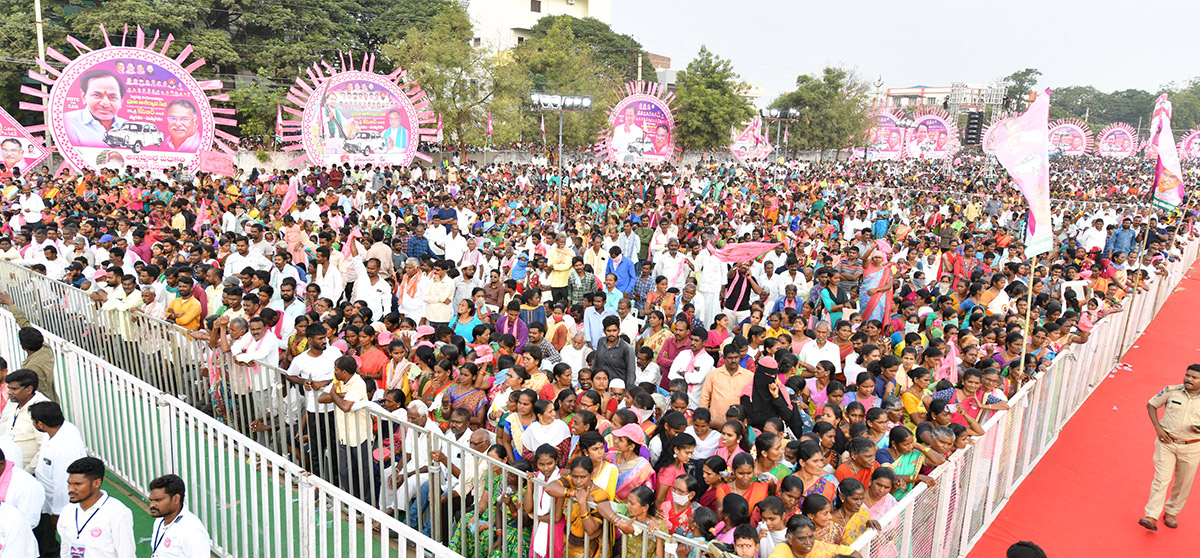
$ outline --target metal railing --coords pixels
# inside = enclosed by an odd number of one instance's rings
[[[67,419],[79,427],[90,452],[104,460],[110,474],[144,498],[148,498],[147,484],[154,478],[165,473],[178,473],[189,486],[187,507],[201,518],[212,538],[215,554],[232,557],[263,556],[310,558],[321,556],[405,557],[447,556],[448,548],[349,494],[195,408],[48,331],[44,340],[56,355],[55,382]],[[0,314],[0,353],[9,363],[19,363],[24,358],[17,340],[18,323],[4,310]]]
[[[1115,363],[1131,348],[1197,258],[1200,242],[1193,240],[1188,243],[1180,260],[1168,264],[1168,273],[1148,284],[1149,291],[1139,293],[1123,311],[1106,317],[1095,325],[1086,344],[1074,345],[1058,354],[1048,369],[1039,373],[1009,401],[1010,410],[997,412],[984,422],[984,435],[954,455],[931,475],[937,482],[932,486],[920,484],[880,519],[883,530],[871,531],[857,539],[853,547],[868,558],[888,558],[899,556],[950,558],[966,555],[1030,471],[1053,444],[1058,434],[1098,384],[1113,371]]]

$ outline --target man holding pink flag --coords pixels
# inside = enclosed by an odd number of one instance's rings
[[[1180,205],[1185,194],[1180,160],[1170,123],[1172,112],[1172,105],[1168,98],[1168,94],[1164,93],[1157,98],[1150,127],[1150,148],[1155,149],[1158,155],[1155,174],[1152,202],[1156,208],[1172,211]]]

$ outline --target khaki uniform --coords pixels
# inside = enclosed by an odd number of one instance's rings
[[[1174,441],[1168,444],[1157,440],[1154,453],[1155,473],[1149,501],[1145,509],[1145,517],[1157,518],[1163,513],[1174,516],[1181,512],[1190,491],[1200,460],[1200,434],[1192,429],[1192,425],[1200,425],[1200,396],[1190,397],[1182,385],[1172,385],[1165,388],[1148,401],[1151,406],[1164,409],[1160,424]],[[1171,488],[1169,501],[1167,487]]]

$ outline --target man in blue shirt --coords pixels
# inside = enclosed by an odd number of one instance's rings
[[[605,317],[612,316],[616,317],[616,312],[612,309],[606,307],[607,297],[603,292],[593,292],[589,300],[592,304],[586,308],[584,312],[584,333],[585,339],[595,350],[604,339],[604,332],[603,321]]]
[[[1107,240],[1104,250],[1104,256],[1106,257],[1115,252],[1122,252],[1127,253],[1132,251],[1137,247],[1134,245],[1136,236],[1132,228],[1132,221],[1129,217],[1122,220],[1121,227],[1113,231]]]
[[[610,258],[607,263],[605,271],[605,275],[611,274],[616,277],[616,288],[623,293],[628,293],[632,291],[635,285],[637,279],[634,265],[631,259],[622,257],[622,251],[620,247],[614,246],[609,249],[610,254]]]

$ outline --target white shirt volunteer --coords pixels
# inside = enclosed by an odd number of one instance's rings
[[[45,500],[41,510],[42,514],[58,515],[69,502],[67,490],[67,467],[76,460],[86,456],[86,447],[77,426],[65,421],[56,434],[44,442],[35,471],[35,477],[44,489]]]
[[[334,379],[334,363],[342,354],[340,350],[334,347],[328,346],[319,357],[312,357],[307,350],[294,358],[287,372],[288,375],[295,376],[314,382],[330,381]],[[321,404],[316,401],[321,390],[305,390],[306,411],[312,413],[326,413],[332,410],[333,404]]]
[[[830,361],[835,367],[835,374],[841,370],[842,364],[839,346],[828,339],[823,347],[817,347],[817,341],[813,340],[804,344],[798,356],[800,361],[815,367],[822,361]]]
[[[6,493],[0,496],[0,500],[17,508],[31,525],[35,525],[40,521],[45,495],[42,485],[30,474],[19,468],[13,467],[9,484]]]
[[[199,518],[184,508],[177,515],[171,523],[164,526],[164,518],[157,518],[154,523],[150,542],[152,551],[151,558],[209,558],[211,554],[211,540],[205,527]]]
[[[61,541],[61,558],[128,558],[136,555],[132,513],[124,504],[110,497],[102,489],[100,498],[89,510],[83,510],[78,503],[70,503],[64,507],[57,523],[57,531]]]
[[[0,503],[0,556],[7,558],[37,558],[39,551],[39,547],[28,522],[23,515],[14,507],[8,504]]]

